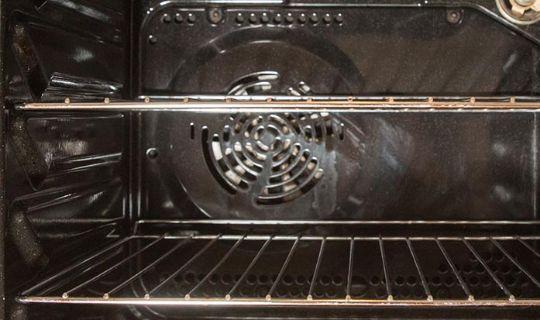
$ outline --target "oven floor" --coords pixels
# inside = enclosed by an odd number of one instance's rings
[[[230,233],[230,227],[224,233],[204,232],[191,232],[140,233],[124,238],[113,238],[107,246],[87,255],[73,264],[48,271],[41,280],[18,297],[20,303],[64,303],[175,306],[217,305],[221,307],[234,306],[380,306],[527,306],[540,305],[540,236],[501,234],[494,236],[477,235],[461,236],[445,234],[414,236],[326,235],[266,232],[258,227],[257,232],[249,228]]]

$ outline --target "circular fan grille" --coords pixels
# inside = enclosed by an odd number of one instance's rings
[[[207,127],[203,127],[202,140],[205,159],[210,170],[221,186],[231,194],[242,193],[250,193],[258,204],[266,205],[279,204],[293,200],[310,191],[324,175],[324,169],[321,165],[321,159],[327,151],[324,146],[332,136],[343,140],[343,125],[324,113],[314,113],[312,114],[275,114],[261,115],[237,114],[230,117],[221,132],[211,134]]]

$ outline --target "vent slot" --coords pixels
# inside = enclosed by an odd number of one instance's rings
[[[230,185],[224,177],[225,176],[223,172],[219,170],[220,166],[215,164],[215,160],[212,156],[211,153],[213,141],[209,142],[209,131],[207,127],[203,127],[202,130],[201,138],[203,146],[203,153],[207,166],[214,177],[219,184],[228,192],[235,195],[236,191],[234,185]]]

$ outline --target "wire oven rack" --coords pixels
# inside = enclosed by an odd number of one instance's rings
[[[378,237],[291,235],[260,235],[247,234],[136,235],[114,240],[111,244],[60,270],[49,274],[41,281],[22,293],[17,300],[22,303],[70,303],[93,304],[166,305],[182,306],[199,305],[241,306],[246,305],[304,306],[347,305],[415,306],[458,305],[523,306],[540,305],[540,236],[454,237]]]

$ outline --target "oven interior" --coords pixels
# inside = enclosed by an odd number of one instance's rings
[[[512,21],[501,7],[506,1],[261,1],[257,3],[200,1],[3,0],[3,71],[2,156],[4,258],[2,269],[6,319],[325,319],[336,318],[389,319],[536,319],[540,313],[540,215],[538,211],[538,142],[540,26]],[[534,20],[534,10],[528,9],[521,17]]]

